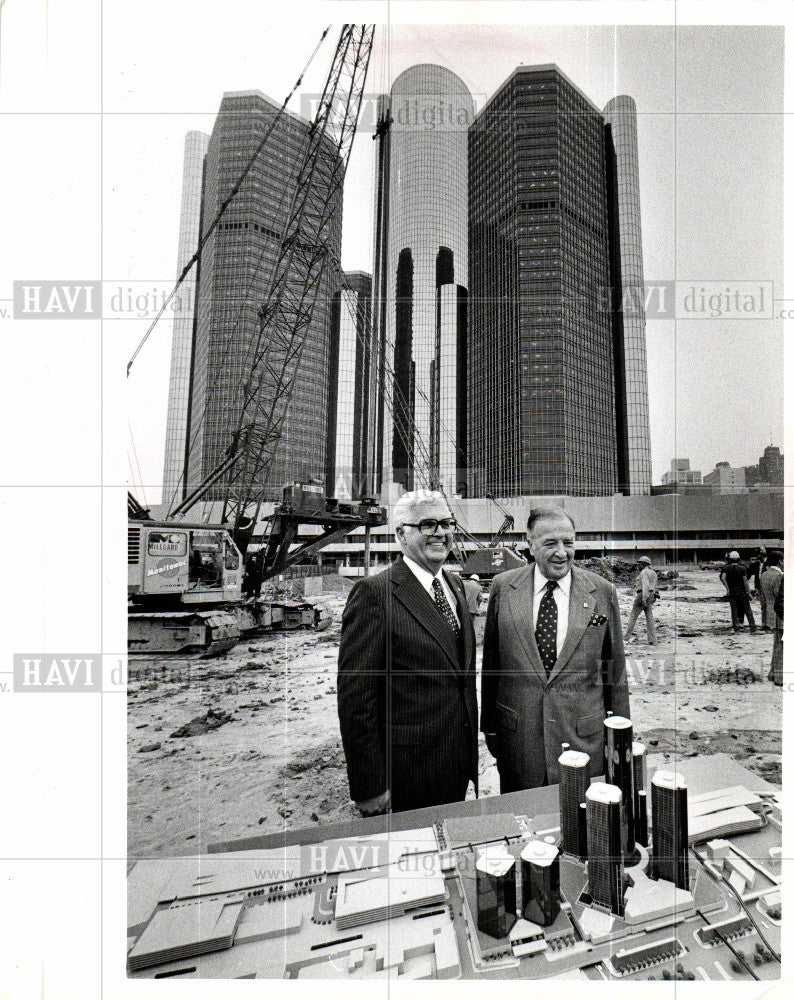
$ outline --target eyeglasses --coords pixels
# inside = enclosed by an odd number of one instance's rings
[[[441,520],[433,519],[424,519],[417,523],[404,523],[403,527],[408,526],[418,528],[422,534],[429,536],[434,534],[439,527],[445,532],[450,532],[455,531],[457,527],[457,522],[453,517]]]

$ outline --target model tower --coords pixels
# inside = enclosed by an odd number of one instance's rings
[[[561,848],[565,853],[581,858],[587,857],[586,830],[581,830],[580,813],[580,806],[585,800],[585,794],[590,782],[590,758],[588,754],[568,749],[570,744],[564,743],[562,753],[558,759],[559,769],[559,797],[562,840]]]
[[[605,762],[605,776],[607,783],[617,786],[622,794],[622,804],[623,850],[626,855],[632,855],[635,846],[634,829],[634,765],[632,725],[630,720],[623,717],[610,715],[604,722]]]
[[[672,882],[680,889],[689,891],[688,819],[686,782],[678,772],[657,771],[652,779],[652,855],[653,871],[656,877]]]
[[[635,841],[647,848],[648,842],[647,809],[647,766],[646,745],[635,740],[632,745],[633,765],[634,807],[634,827]]]
[[[554,923],[560,911],[560,889],[559,852],[555,846],[541,841],[530,841],[521,852],[521,866],[523,894],[523,917],[543,927],[549,927]]]
[[[516,879],[516,863],[514,858],[504,850],[486,849],[480,853],[476,865],[477,891],[477,921],[479,930],[495,938],[505,938],[517,918]]]
[[[620,789],[613,785],[595,781],[586,791],[587,814],[588,870],[589,890],[593,903],[621,916],[624,911],[623,858],[621,824],[621,808],[622,794]]]

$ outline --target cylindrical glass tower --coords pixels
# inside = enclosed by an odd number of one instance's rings
[[[467,131],[473,119],[473,102],[467,86],[453,72],[436,65],[422,64],[407,69],[394,81],[389,98],[389,124],[379,138],[388,155],[380,157],[378,203],[389,208],[379,213],[376,252],[375,290],[386,302],[375,303],[376,324],[380,316],[383,329],[377,332],[385,358],[384,386],[387,402],[383,423],[383,489],[395,482],[408,489],[440,484],[452,494],[465,479],[466,299],[468,282]]]
[[[624,400],[618,402],[619,485],[631,494],[649,494],[651,483],[651,462],[645,327],[646,323],[641,231],[636,104],[630,96],[621,95],[609,100],[604,109],[604,115],[611,138],[614,161],[614,196],[616,204],[612,206],[618,232],[619,273],[623,302],[631,306],[622,310],[622,351]]]

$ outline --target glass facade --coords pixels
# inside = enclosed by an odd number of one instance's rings
[[[197,483],[221,463],[237,429],[244,398],[244,386],[251,373],[259,314],[270,286],[309,133],[309,123],[295,114],[285,112],[274,126],[270,138],[205,247],[199,271],[191,395],[188,485]],[[314,310],[305,333],[299,368],[268,484],[267,497],[277,498],[283,483],[326,476],[326,420],[329,391],[330,307],[340,279],[327,267],[320,282]],[[208,227],[279,110],[276,104],[257,91],[224,94],[205,158],[202,225]],[[339,260],[341,249],[341,191],[338,196],[326,249],[332,260]],[[335,153],[330,142],[319,159],[314,182],[321,198]],[[223,498],[228,485],[222,481],[207,494],[207,499]],[[312,250],[310,221],[303,229],[309,241],[299,249],[305,254]],[[295,272],[293,295],[298,297],[303,275]],[[262,399],[262,412],[266,413],[270,400]]]
[[[621,815],[621,823],[623,831],[623,848],[626,855],[631,855],[635,848],[634,829],[634,775],[633,730],[630,720],[617,716],[610,716],[605,721],[605,776],[606,782],[619,788],[622,794]]]
[[[497,939],[505,938],[517,917],[516,874],[516,863],[514,858],[510,857],[496,847],[482,852],[478,858],[476,866],[477,901],[477,925],[479,930]]]
[[[554,66],[519,67],[479,114],[469,134],[469,237],[470,287],[468,365],[469,416],[468,445],[470,495],[611,495],[618,489],[619,478],[616,380],[622,377],[616,357],[610,290],[614,281],[610,244],[609,180],[605,123],[602,113]]]
[[[440,484],[453,494],[465,480],[465,441],[459,440],[466,389],[465,355],[466,291],[468,284],[467,205],[467,131],[473,119],[473,103],[468,89],[455,74],[439,66],[423,64],[411,67],[395,80],[388,99],[381,98],[375,245],[375,328],[382,355],[381,375],[386,404],[382,409],[382,488],[387,491],[393,481],[408,489]]]
[[[586,857],[586,841],[581,837],[580,822],[580,804],[584,802],[587,789],[590,783],[590,757],[586,753],[565,749],[558,759],[559,769],[559,797],[562,843],[562,849],[565,853],[581,858]]]
[[[640,208],[636,105],[631,97],[621,95],[610,100],[605,107],[611,234],[614,293],[622,298],[614,303],[613,322],[615,336],[618,452],[618,478],[621,491],[631,494],[649,494],[651,484],[651,467],[645,321],[645,305]]]
[[[188,421],[194,313],[197,269],[193,268],[178,290],[179,308],[174,312],[171,363],[166,430],[162,501],[170,505],[182,499],[185,489],[186,434]],[[200,229],[203,164],[210,136],[197,131],[189,131],[185,138],[177,266],[178,277],[197,249]]]
[[[329,381],[328,424],[327,494],[342,499],[358,498],[372,491],[371,470],[368,461],[369,438],[373,424],[374,359],[371,338],[372,279],[370,275],[363,272],[347,272],[343,275],[344,287],[334,295],[332,308]]]
[[[544,927],[549,927],[554,923],[560,911],[560,884],[559,855],[556,846],[540,841],[530,841],[521,853],[522,890],[523,894],[523,915],[525,919]]]
[[[688,818],[687,787],[683,777],[676,772],[657,771],[651,781],[652,845],[652,862],[654,876],[674,883],[679,888],[689,892]]]
[[[624,911],[624,873],[621,830],[621,790],[615,786],[601,782],[595,782],[589,786],[586,795],[589,892],[593,903],[621,916]]]

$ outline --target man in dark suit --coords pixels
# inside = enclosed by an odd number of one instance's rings
[[[463,588],[457,577],[441,571],[452,544],[455,522],[442,495],[424,490],[405,494],[394,507],[394,524],[401,555],[385,572],[359,580],[350,593],[343,616],[337,686],[340,727],[348,771],[350,795],[363,815],[427,807],[465,799],[469,780],[477,784],[477,715],[474,632]]]
[[[559,506],[533,509],[528,520],[528,540],[534,564],[497,575],[493,581],[486,622],[483,653],[481,726],[489,749],[497,761],[502,793],[554,783],[558,780],[558,760],[563,742],[590,755],[594,774],[602,771],[604,750],[603,725],[607,711],[629,718],[629,701],[619,609],[615,587],[597,575],[573,566],[576,532],[571,518]]]

